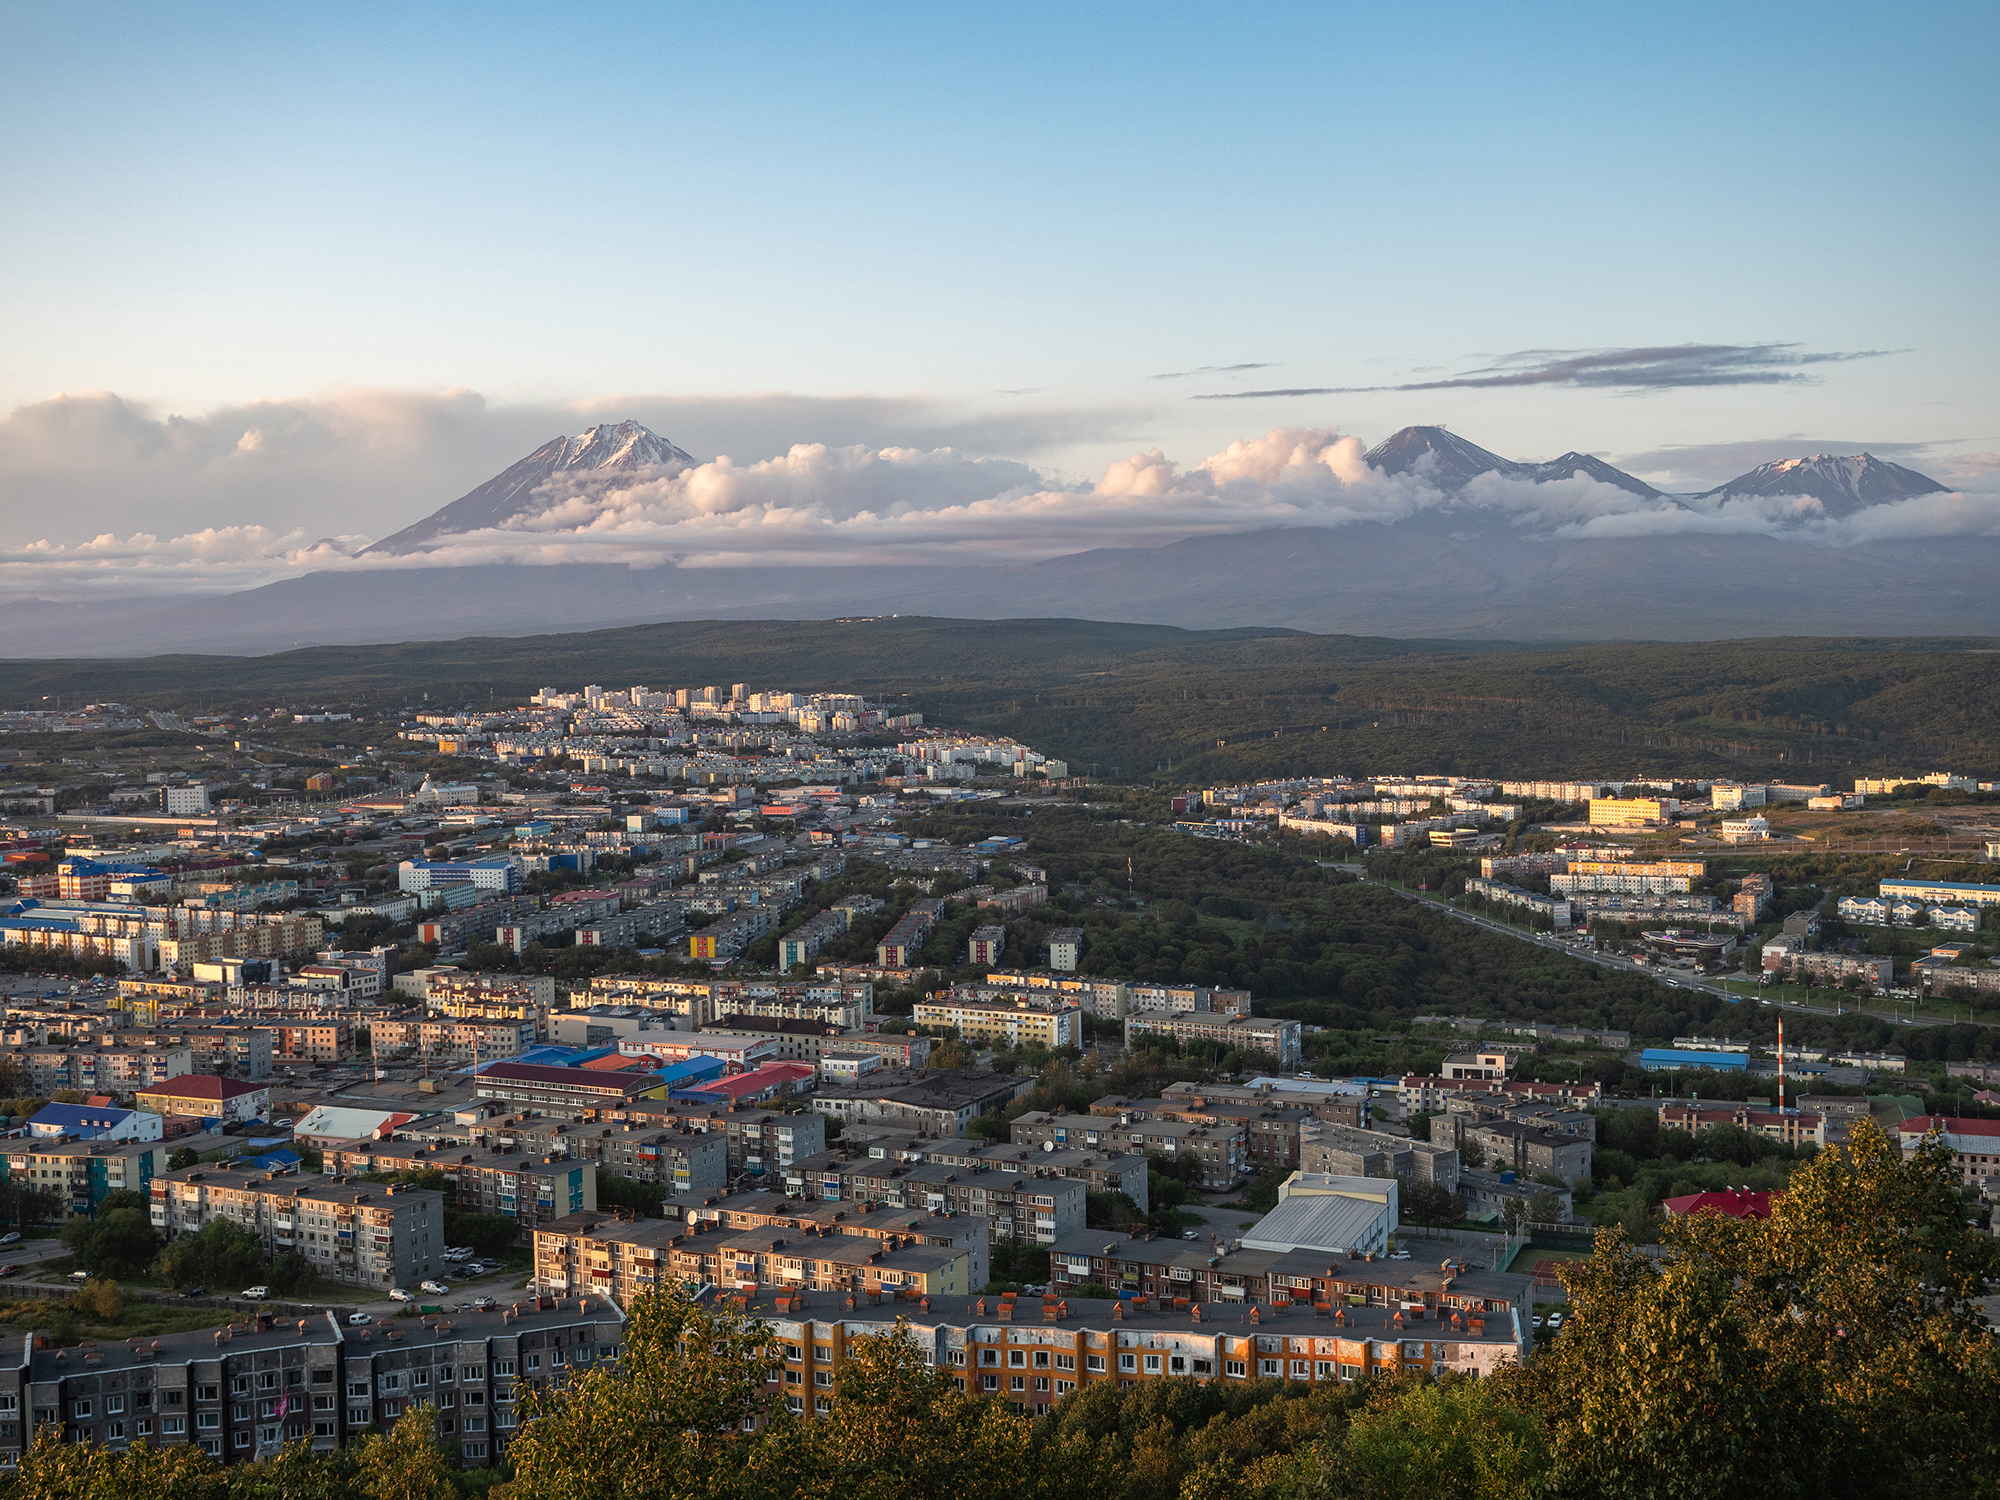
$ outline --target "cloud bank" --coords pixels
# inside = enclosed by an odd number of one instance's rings
[[[501,527],[450,536],[419,554],[356,558],[366,538],[242,524],[166,533],[103,534],[74,546],[40,540],[0,549],[0,593],[188,592],[233,590],[312,570],[596,562],[637,568],[1015,563],[1101,547],[1146,546],[1229,532],[1417,521],[1450,533],[1500,529],[1558,539],[1783,534],[1832,547],[1911,537],[2000,534],[2000,458],[1987,453],[1931,467],[1957,488],[1832,519],[1812,499],[1758,497],[1705,506],[1686,499],[1649,500],[1583,476],[1539,484],[1488,473],[1448,495],[1415,474],[1387,475],[1366,465],[1362,441],[1324,428],[1277,428],[1183,467],[1156,448],[1110,463],[1094,483],[1063,484],[1017,459],[980,456],[957,448],[799,443],[772,457],[744,463],[725,456],[673,471],[569,480],[536,493],[534,505]],[[324,427],[285,427],[268,419],[239,433],[233,448],[256,459],[269,432],[274,445],[322,443]],[[190,447],[212,459],[221,440],[213,430],[169,427],[164,436],[142,428],[136,441]]]

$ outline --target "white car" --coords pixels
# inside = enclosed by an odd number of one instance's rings
[[[1406,1250],[1396,1250],[1389,1254],[1388,1259],[1394,1261],[1399,1261],[1410,1260],[1412,1257],[1412,1253]]]
[[[449,1286],[433,1280],[426,1280],[420,1284],[420,1290],[435,1295],[447,1295],[450,1290]]]
[[[374,1320],[371,1314],[364,1312],[357,1312],[349,1315],[347,1322],[348,1326],[359,1326],[371,1324]]]
[[[413,1301],[413,1294],[406,1289],[400,1288],[394,1288],[389,1291],[387,1295],[390,1300],[405,1303]]]
[[[1565,1315],[1560,1310],[1548,1314],[1547,1326],[1551,1332],[1559,1330],[1563,1324]]]
[[[0,1245],[12,1244],[20,1241],[22,1235],[18,1232],[10,1232],[4,1235],[0,1235]]]
[[[269,1295],[269,1287],[260,1285],[246,1289],[240,1294],[244,1299],[258,1301],[267,1299]]]

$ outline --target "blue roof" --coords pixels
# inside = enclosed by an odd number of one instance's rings
[[[1641,1068],[1678,1067],[1696,1067],[1722,1071],[1748,1071],[1749,1061],[1748,1054],[1700,1051],[1666,1048],[1646,1048],[1641,1053]]]
[[[275,1150],[259,1156],[237,1158],[234,1165],[237,1170],[286,1170],[302,1165],[303,1157],[289,1150]]]
[[[53,1102],[46,1105],[29,1120],[30,1125],[57,1126],[66,1129],[81,1127],[98,1128],[111,1128],[132,1114],[131,1110],[115,1106],[92,1106]]]
[[[1884,896],[1903,891],[1942,890],[1961,892],[1969,894],[1978,893],[1993,899],[2000,899],[2000,885],[1985,883],[1946,882],[1907,878],[1885,878],[1879,882],[1880,893]]]

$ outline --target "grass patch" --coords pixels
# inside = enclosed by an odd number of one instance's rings
[[[65,1301],[38,1298],[0,1303],[0,1322],[11,1324],[18,1330],[48,1330],[59,1344],[72,1345],[87,1339],[122,1340],[140,1336],[153,1336],[221,1327],[237,1316],[227,1309],[197,1306],[179,1307],[134,1300],[126,1303],[118,1318],[107,1320],[76,1314]]]
[[[1593,1251],[1528,1245],[1518,1251],[1506,1268],[1510,1272],[1521,1274],[1529,1273],[1538,1262],[1545,1260],[1588,1260],[1592,1258]]]

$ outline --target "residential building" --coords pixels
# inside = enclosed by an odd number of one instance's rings
[[[1483,1159],[1480,1164],[1501,1172],[1511,1170],[1520,1176],[1547,1174],[1558,1177],[1571,1189],[1591,1178],[1594,1140],[1511,1120],[1478,1120],[1456,1115],[1452,1119],[1453,1140],[1462,1158],[1475,1148]]]
[[[361,1140],[326,1152],[327,1168],[341,1175],[438,1171],[454,1184],[456,1210],[514,1218],[525,1243],[534,1225],[575,1212],[596,1209],[596,1165],[589,1159],[531,1152],[482,1151],[413,1142]]]
[[[879,1070],[849,1083],[828,1081],[811,1097],[812,1109],[847,1123],[874,1121],[945,1136],[963,1135],[966,1126],[980,1114],[996,1111],[1034,1086],[1034,1077],[969,1070],[930,1068],[919,1070]]]
[[[1195,1185],[1207,1191],[1231,1188],[1250,1174],[1247,1132],[1241,1123],[1206,1124],[1167,1119],[1055,1114],[1032,1110],[1011,1121],[1010,1138],[1015,1145],[1063,1147],[1098,1146],[1123,1154],[1160,1155],[1175,1163],[1192,1160],[1199,1164]]]
[[[74,1141],[158,1140],[162,1138],[161,1116],[154,1113],[105,1105],[77,1105],[56,1102],[48,1104],[28,1119],[28,1134],[34,1140],[67,1138]]]
[[[1674,1102],[1661,1105],[1659,1115],[1662,1128],[1695,1132],[1707,1126],[1732,1125],[1796,1148],[1808,1145],[1822,1147],[1828,1143],[1829,1137],[1824,1116],[1793,1110],[1777,1111],[1722,1104],[1706,1106]]]
[[[1331,1176],[1381,1179],[1394,1178],[1407,1183],[1430,1182],[1456,1192],[1461,1163],[1457,1146],[1417,1140],[1380,1131],[1317,1122],[1302,1131],[1300,1166],[1306,1172]]]
[[[1049,968],[1059,972],[1073,972],[1079,960],[1083,943],[1083,933],[1081,928],[1069,927],[1050,930],[1047,939],[1048,946],[1047,955]]]
[[[11,1047],[4,1055],[16,1064],[30,1089],[44,1095],[65,1091],[124,1093],[157,1086],[192,1072],[192,1050],[184,1044],[127,1044],[112,1039],[119,1034],[110,1032],[94,1041]]]
[[[1345,1081],[1272,1077],[1256,1077],[1239,1084],[1188,1081],[1169,1084],[1162,1092],[1163,1103],[1176,1108],[1191,1106],[1198,1108],[1226,1103],[1264,1109],[1301,1109],[1319,1122],[1360,1127],[1368,1117],[1368,1085]],[[1093,1113],[1109,1112],[1109,1100],[1099,1100],[1090,1106]]]
[[[1976,1187],[1989,1178],[2000,1174],[2000,1120],[1962,1118],[1926,1115],[1903,1120],[1897,1129],[1904,1159],[1912,1157],[1923,1142],[1933,1134],[1950,1154],[1952,1163],[1965,1185]]]
[[[170,1239],[199,1230],[213,1219],[225,1219],[255,1235],[266,1257],[294,1250],[309,1260],[320,1279],[378,1289],[412,1285],[443,1270],[443,1193],[434,1190],[195,1165],[151,1179],[152,1226]]]
[[[477,1020],[382,1018],[370,1022],[372,1052],[377,1059],[402,1053],[423,1058],[436,1067],[514,1057],[535,1047],[537,1026],[534,1020]]]
[[[1558,1205],[1555,1223],[1569,1222],[1575,1210],[1570,1189],[1545,1185],[1533,1179],[1461,1167],[1458,1178],[1457,1191],[1468,1220],[1491,1223],[1504,1221],[1512,1204],[1519,1203],[1523,1207],[1515,1212],[1530,1213],[1529,1206],[1538,1195],[1550,1195]]]
[[[741,1039],[761,1039],[774,1043],[774,1050],[765,1054],[766,1058],[817,1063],[826,1047],[843,1045],[847,1033],[837,1024],[816,1020],[793,1020],[744,1015],[729,1015],[703,1025],[700,1034]]]
[[[988,925],[974,929],[969,940],[968,963],[984,966],[998,963],[1005,948],[1006,934],[1004,926]]]
[[[1673,816],[1676,805],[1669,799],[1641,798],[1591,798],[1588,802],[1588,821],[1593,827],[1640,828],[1658,825]]]
[[[55,1192],[63,1218],[91,1214],[109,1194],[122,1191],[147,1192],[153,1178],[166,1171],[168,1148],[156,1137],[150,1140],[73,1140],[38,1138],[0,1142],[0,1180],[19,1188],[36,1188]]]
[[[1937,882],[1905,878],[1895,878],[1882,880],[1877,888],[1883,897],[1907,899],[1927,905],[1938,903],[1984,907],[2000,905],[2000,884]]]
[[[720,1192],[726,1188],[730,1174],[727,1143],[723,1133],[663,1127],[645,1121],[614,1123],[575,1121],[535,1115],[520,1115],[480,1122],[468,1132],[473,1145],[511,1152],[518,1151],[589,1162],[597,1172],[664,1187],[675,1194]]]
[[[186,1074],[135,1092],[136,1107],[164,1116],[183,1116],[216,1121],[225,1124],[270,1118],[270,1088],[211,1075]]]
[[[1505,1081],[1511,1070],[1511,1052],[1504,1047],[1457,1054],[1447,1057],[1442,1066],[1442,1076],[1448,1080]]]
[[[1301,1131],[1318,1118],[1310,1109],[1271,1103],[1268,1094],[1262,1101],[1241,1101],[1209,1095],[1195,1096],[1185,1093],[1171,1097],[1132,1099],[1114,1095],[1091,1102],[1090,1115],[1138,1119],[1164,1119],[1203,1124],[1240,1126],[1246,1134],[1246,1170],[1253,1175],[1273,1166],[1289,1172],[1299,1167]]]
[[[1572,925],[1572,903],[1566,894],[1545,895],[1498,881],[1475,877],[1466,879],[1464,889],[1467,896],[1498,905],[1520,908],[1548,920],[1553,928],[1566,929]],[[1551,877],[1552,890],[1555,881],[1564,877]]]
[[[1744,876],[1732,901],[1732,909],[1740,926],[1746,929],[1760,921],[1775,895],[1773,883],[1767,874],[1753,873]]]
[[[955,999],[921,1000],[914,1005],[913,1018],[918,1025],[955,1028],[968,1041],[1014,1048],[1033,1044],[1056,1050],[1081,1044],[1081,1005],[1065,1000],[1045,1007],[1031,1004],[1026,999],[1010,1004]]]
[[[914,966],[936,920],[942,913],[944,901],[933,898],[926,898],[915,901],[904,916],[899,919],[877,945],[877,963],[882,968],[905,968]]]
[[[398,888],[403,891],[425,891],[460,883],[468,883],[478,890],[512,894],[518,887],[518,867],[511,858],[497,857],[483,860],[457,862],[435,861],[403,861],[398,867]]]
[[[1298,1067],[1302,1057],[1302,1025],[1299,1021],[1198,1014],[1128,1014],[1125,1020],[1125,1045],[1132,1048],[1136,1038],[1148,1035],[1168,1035],[1182,1041],[1213,1042],[1228,1050],[1267,1054],[1281,1071]]]
[[[532,1299],[502,1311],[456,1313],[451,1321],[406,1332],[389,1324],[349,1330],[329,1311],[298,1320],[261,1312],[229,1326],[104,1344],[85,1358],[33,1339],[18,1364],[0,1373],[0,1459],[17,1462],[35,1431],[57,1431],[64,1443],[89,1444],[115,1453],[195,1445],[224,1465],[267,1458],[286,1443],[306,1443],[315,1454],[333,1452],[359,1433],[387,1431],[414,1404],[436,1409],[438,1435],[455,1465],[472,1468],[498,1463],[516,1428],[515,1403],[519,1394],[615,1360],[624,1338],[622,1313],[606,1299],[591,1297],[557,1305],[553,1298]]]
[[[1473,1079],[1455,1080],[1408,1074],[1399,1081],[1397,1092],[1400,1105],[1405,1115],[1443,1111],[1450,1097],[1460,1093],[1484,1093],[1496,1091],[1495,1083]],[[1581,1103],[1587,1107],[1602,1100],[1602,1086],[1596,1083],[1531,1083],[1509,1079],[1496,1090],[1514,1097],[1552,1102]]]

